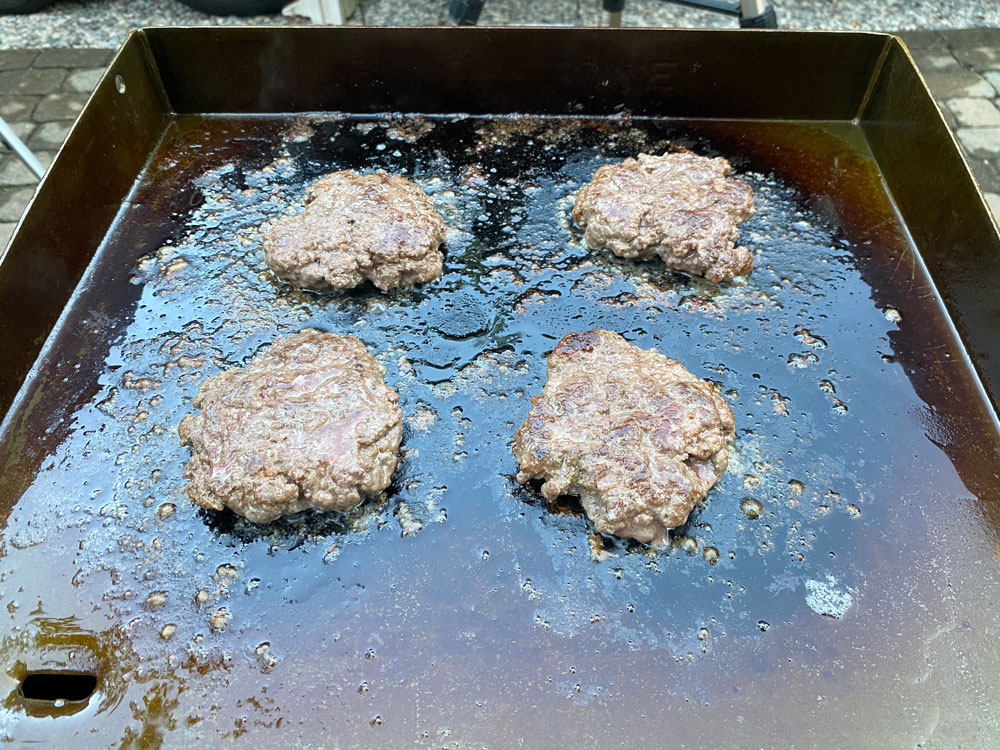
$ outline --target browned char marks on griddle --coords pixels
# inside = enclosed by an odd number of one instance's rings
[[[384,369],[356,338],[308,330],[277,341],[242,368],[234,368],[205,379],[192,403],[201,412],[185,416],[179,426],[180,441],[193,451],[184,473],[189,497],[202,507],[220,510],[226,507],[254,522],[261,523],[308,508],[344,511],[388,487],[396,467],[402,432],[402,416],[397,392],[383,383]]]
[[[561,495],[577,495],[597,531],[661,544],[668,529],[679,526],[725,471],[734,437],[733,414],[711,384],[694,376],[680,363],[651,350],[636,348],[619,335],[601,329],[566,335],[548,358],[548,378],[541,395],[533,397],[529,415],[515,435],[514,450],[520,469],[517,479],[523,483],[542,478],[541,493],[551,501]]]
[[[319,290],[352,288],[369,279],[381,291],[430,281],[441,275],[443,256],[439,249],[444,240],[446,226],[430,199],[419,186],[402,177],[379,172],[364,175],[344,170],[327,175],[310,185],[305,192],[305,210],[301,214],[280,219],[265,234],[263,244],[266,263],[278,277],[303,288]]]
[[[686,152],[657,156],[645,154],[599,168],[590,182],[578,192],[573,212],[574,220],[585,229],[585,240],[591,247],[608,249],[620,257],[642,259],[659,256],[669,268],[703,276],[715,283],[729,281],[752,270],[754,258],[745,247],[737,246],[739,224],[754,214],[752,190],[745,182],[728,177],[732,167],[723,157],[709,158]]]

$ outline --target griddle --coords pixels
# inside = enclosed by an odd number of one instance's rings
[[[997,398],[1000,393],[1000,235],[946,126],[899,39],[872,33],[627,30],[206,28],[137,30],[120,50],[33,199],[0,266],[2,552],[0,617],[0,736],[13,747],[44,741],[59,747],[494,747],[989,747],[1000,739]],[[176,427],[203,377],[245,362],[277,337],[308,326],[360,337],[384,365],[406,416],[403,456],[389,491],[348,514],[302,514],[263,526],[195,507],[186,497]],[[551,504],[516,482],[510,439],[545,380],[545,355],[567,331],[611,328],[641,347],[656,347],[717,384],[737,417],[736,445],[728,473],[663,550],[595,534],[572,497]],[[721,287],[586,248],[570,217],[573,194],[599,166],[637,153],[685,149],[728,158],[755,191],[757,214],[740,230],[758,265],[746,282]],[[427,190],[450,225],[442,278],[411,290],[306,294],[277,281],[263,265],[259,232],[278,216],[299,210],[306,184],[341,168],[404,173]]]

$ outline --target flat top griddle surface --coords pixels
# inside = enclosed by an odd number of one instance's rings
[[[893,210],[858,129],[848,124],[411,117],[190,118],[176,118],[100,250],[6,424],[0,490],[13,499],[0,564],[0,649],[11,694],[0,713],[0,733],[17,742],[59,738],[82,747],[160,747],[221,738],[259,747],[493,747],[565,745],[736,745],[751,733],[763,744],[910,746],[932,735],[941,715],[978,717],[996,703],[995,679],[962,672],[956,654],[975,650],[979,664],[998,662],[987,633],[997,625],[992,501],[996,499],[995,468],[977,458],[998,440],[992,418],[916,254]],[[655,347],[717,384],[737,417],[737,440],[728,473],[662,551],[596,535],[572,500],[552,505],[516,483],[510,439],[545,380],[545,355],[565,333],[598,327],[616,330],[641,347]],[[203,377],[245,362],[274,339],[308,326],[361,338],[384,365],[406,416],[403,456],[390,492],[345,516],[308,513],[259,527],[225,513],[201,511],[186,499],[176,427]],[[755,192],[757,213],[741,230],[758,263],[747,282],[721,287],[585,248],[569,217],[572,195],[601,164],[631,155],[681,148],[727,157]],[[259,231],[277,216],[300,210],[304,187],[322,174],[345,168],[406,174],[427,190],[450,225],[444,275],[431,284],[383,295],[372,288],[324,295],[296,291],[273,278],[263,264]],[[89,702],[56,707],[22,700],[15,691],[24,674],[48,668],[97,673],[99,689]]]

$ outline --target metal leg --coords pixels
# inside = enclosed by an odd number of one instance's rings
[[[449,15],[452,21],[458,25],[475,25],[485,4],[486,0],[451,0],[449,7]]]
[[[35,156],[14,132],[2,117],[0,117],[0,137],[15,153],[40,180],[45,173],[45,169]]]
[[[778,28],[775,8],[765,0],[666,0],[667,2],[716,11],[739,17],[740,26],[744,28]],[[475,25],[487,0],[450,0],[449,13],[451,20],[458,25]],[[622,13],[626,0],[603,0],[603,6],[608,15],[609,27],[620,27],[622,23]]]
[[[312,23],[318,24],[343,25],[346,21],[357,8],[357,0],[295,0],[282,8],[282,16],[299,16],[309,18]]]
[[[608,13],[609,27],[620,27],[622,24],[622,14],[626,0],[603,0],[603,4],[604,10]]]
[[[676,4],[718,12],[739,17],[740,26],[744,28],[777,28],[777,19],[775,10],[773,5],[765,0],[664,0]]]
[[[777,18],[774,6],[763,0],[741,0],[740,17],[740,28],[777,28]]]

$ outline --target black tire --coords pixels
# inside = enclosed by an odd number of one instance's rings
[[[43,9],[51,4],[55,0],[0,0],[0,15],[33,13]]]
[[[180,0],[186,5],[195,9],[209,14],[220,15],[248,16],[279,13],[283,7],[290,0]]]

